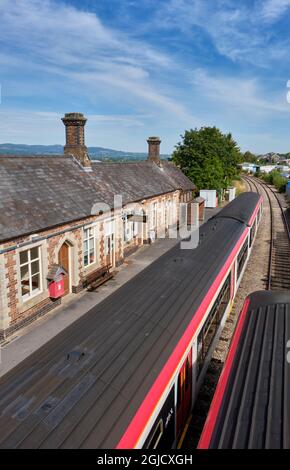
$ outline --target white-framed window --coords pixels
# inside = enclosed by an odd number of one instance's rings
[[[164,218],[165,228],[167,229],[171,224],[171,200],[167,200],[165,203],[165,207]]]
[[[169,200],[168,203],[167,208],[167,212],[168,224],[170,227],[173,223],[173,216],[172,209],[173,203],[172,205],[172,200]]]
[[[154,202],[151,206],[151,228],[156,228],[157,226],[157,202]]]
[[[112,217],[110,217],[104,221],[104,232],[105,236],[109,236],[115,234],[116,230],[116,219]]]
[[[180,225],[183,226],[187,226],[187,204],[186,202],[182,202],[180,205],[179,220]]]
[[[132,238],[131,233],[131,225],[128,221],[128,217],[129,216],[125,215],[123,221],[123,230],[124,240],[125,242],[129,242]]]
[[[26,300],[41,292],[42,290],[41,260],[41,250],[39,246],[20,252],[19,256],[20,262],[20,271],[21,291],[22,299]]]
[[[90,227],[88,228],[84,228],[84,239],[83,252],[84,266],[86,267],[91,265],[95,263],[96,258],[95,237],[95,227]]]
[[[165,219],[166,203],[164,199],[163,199],[160,205],[160,212],[161,224],[163,225],[165,223]]]
[[[129,214],[125,214],[123,219],[124,239],[125,242],[129,242],[138,235],[138,222],[136,222],[130,221],[130,215],[132,215],[130,212]]]

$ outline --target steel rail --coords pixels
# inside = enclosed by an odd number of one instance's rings
[[[285,227],[289,239],[290,241],[290,228],[285,212],[279,199],[276,192],[273,189],[270,185],[265,182],[260,181],[258,182],[262,185],[260,186],[266,186],[274,195],[277,201],[281,211]],[[257,179],[256,177],[255,179]]]
[[[258,184],[263,188],[266,193],[268,199],[270,211],[270,246],[269,250],[268,269],[267,279],[266,290],[271,290],[272,278],[273,257],[274,245],[274,214],[272,202],[269,194],[264,187],[260,181],[256,179],[254,181],[251,177],[243,176],[242,179],[244,179],[250,186],[250,188],[252,183],[255,188],[257,193],[261,194],[257,185]]]

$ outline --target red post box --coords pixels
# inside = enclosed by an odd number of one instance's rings
[[[51,298],[55,299],[60,297],[64,295],[64,279],[62,275],[58,280],[52,281],[49,285],[49,294]]]
[[[64,276],[66,272],[62,266],[57,265],[53,265],[48,275],[47,275],[49,295],[51,299],[56,299],[64,295]]]

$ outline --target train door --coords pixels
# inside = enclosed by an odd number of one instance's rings
[[[177,403],[176,407],[177,413],[177,429],[176,434],[178,439],[183,430],[191,410],[192,390],[192,351],[191,349],[188,355],[183,364],[179,373],[177,387]]]

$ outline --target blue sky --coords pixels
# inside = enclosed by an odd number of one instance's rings
[[[65,112],[82,112],[87,115],[86,144],[132,151],[146,151],[146,138],[150,135],[159,135],[162,140],[162,153],[171,152],[184,130],[205,125],[215,125],[226,132],[231,132],[242,149],[261,153],[269,151],[290,151],[290,106],[287,102],[287,84],[290,77],[290,0],[54,0],[0,0],[0,79],[2,94],[0,109],[0,142],[39,144],[64,143],[64,130],[60,118]]]

